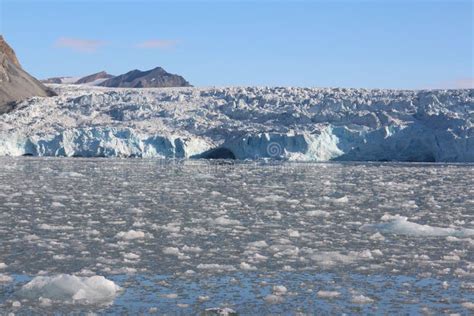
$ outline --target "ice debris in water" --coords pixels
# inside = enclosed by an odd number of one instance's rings
[[[124,232],[120,232],[115,236],[118,238],[124,239],[127,240],[137,239],[141,239],[145,237],[145,233],[141,231],[129,230],[131,231]]]
[[[385,215],[380,219],[385,220],[385,222],[373,224],[365,224],[361,226],[361,230],[366,231],[375,231],[385,233],[425,237],[451,236],[462,237],[474,236],[474,229],[462,228],[445,228],[419,224],[408,221],[408,217],[396,215],[394,216]]]
[[[107,305],[113,302],[114,298],[118,295],[121,289],[118,285],[102,276],[81,277],[65,274],[61,274],[54,276],[38,276],[23,286],[19,291],[19,296],[28,299],[47,299],[54,302],[89,305],[90,304]]]
[[[373,303],[374,301],[374,300],[366,296],[359,294],[361,295],[355,295],[353,296],[351,301],[355,304],[366,304]]]
[[[13,278],[8,275],[2,274],[0,274],[0,284],[3,283],[8,283],[14,280],[13,279]]]
[[[336,291],[327,291],[321,290],[317,292],[317,296],[321,298],[336,298],[340,296],[341,294],[340,292]]]
[[[223,308],[210,308],[206,309],[204,315],[215,315],[226,316],[230,316],[237,315],[237,312],[230,308],[227,307]]]

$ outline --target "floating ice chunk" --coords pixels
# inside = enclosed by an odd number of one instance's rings
[[[102,276],[82,277],[64,274],[50,277],[44,276],[40,276],[36,277],[20,289],[18,294],[24,298],[36,300],[41,298],[59,302],[85,304],[91,304],[106,305],[111,304],[120,291],[120,287],[112,281],[107,279]]]
[[[371,255],[375,256],[379,256],[379,257],[383,256],[383,252],[381,250],[377,249],[371,251]]]
[[[334,298],[339,297],[341,293],[337,291],[325,291],[321,290],[317,292],[317,296],[323,298]]]
[[[230,316],[237,315],[237,313],[235,310],[225,307],[227,308],[209,308],[205,310],[205,315],[213,315],[226,316]]]
[[[251,260],[258,261],[265,261],[269,258],[266,256],[264,256],[258,253],[255,253],[251,258],[253,259]]]
[[[234,225],[240,225],[240,221],[236,220],[234,220],[230,219],[225,216],[221,216],[221,217],[216,218],[210,221],[217,225],[227,226]]]
[[[66,225],[52,225],[44,223],[38,226],[38,228],[45,230],[57,231],[60,230],[73,230],[74,228],[74,227]]]
[[[380,232],[376,232],[376,233],[370,236],[369,239],[374,240],[382,241],[386,239],[385,238]]]
[[[141,231],[129,230],[131,231],[124,232],[120,232],[116,234],[116,237],[121,239],[128,240],[137,239],[141,239],[145,237],[145,233]]]
[[[281,295],[270,294],[266,296],[265,295],[264,301],[268,304],[278,304],[284,302],[284,297],[280,296]]]
[[[349,200],[347,196],[343,196],[338,198],[332,198],[324,195],[323,200],[331,202],[337,204],[344,204],[349,202]]]
[[[457,242],[462,240],[458,238],[453,236],[447,236],[446,239],[448,242]]]
[[[307,216],[314,217],[327,217],[331,214],[329,212],[320,210],[313,210],[311,211],[307,211],[306,214]]]
[[[58,176],[67,178],[72,177],[83,177],[84,175],[80,173],[76,172],[62,172],[58,174]]]
[[[178,233],[181,229],[180,225],[182,224],[173,222],[165,225],[161,226],[154,224],[152,226],[153,229],[158,229],[170,232]]]
[[[20,308],[21,306],[21,302],[19,301],[13,301],[11,304],[12,307],[15,308]]]
[[[339,264],[351,264],[358,261],[363,260],[369,260],[373,259],[372,252],[369,250],[365,250],[360,252],[350,251],[349,253],[345,254],[335,251],[319,252],[312,255],[311,259],[317,263],[318,265],[330,267]]]
[[[140,258],[140,256],[136,254],[132,253],[125,253],[123,254],[124,258],[131,260],[135,260]]]
[[[401,216],[395,216],[385,215],[380,219],[388,221],[383,223],[371,224],[366,224],[361,226],[361,230],[366,231],[375,231],[394,234],[417,236],[421,237],[440,236],[454,236],[461,237],[474,236],[474,229],[461,228],[457,229],[453,228],[444,228],[414,223],[407,220],[407,217]]]
[[[452,254],[451,255],[447,255],[443,256],[443,260],[448,261],[460,261],[461,259],[458,255]]]
[[[0,271],[2,269],[6,269],[8,267],[5,263],[1,262],[0,263]]]
[[[166,247],[163,249],[163,253],[169,255],[175,255],[177,256],[182,255],[182,254],[179,249],[180,248],[172,247]]]
[[[264,215],[270,217],[268,218],[276,219],[278,220],[282,218],[282,217],[281,213],[277,210],[265,210],[263,213]]]
[[[281,285],[276,285],[272,287],[272,290],[275,295],[285,295],[287,292],[287,288],[285,286]]]
[[[199,264],[197,267],[197,269],[201,270],[212,271],[220,272],[227,271],[235,271],[236,269],[234,266],[230,265],[211,264]]]
[[[349,200],[347,196],[345,196],[331,200],[335,203],[344,204],[349,202]]]
[[[136,268],[128,267],[122,267],[120,268],[115,269],[111,270],[107,270],[105,269],[102,271],[106,271],[111,274],[134,274],[138,271],[137,270]]]
[[[240,265],[240,269],[249,271],[253,270],[257,270],[257,268],[256,267],[249,264],[245,262],[242,262]]]
[[[53,259],[56,260],[64,260],[72,258],[72,256],[68,255],[58,254],[60,255],[53,255]]]
[[[189,246],[185,245],[182,247],[182,251],[184,252],[193,253],[198,253],[202,252],[202,249],[199,247]]]
[[[461,284],[461,288],[465,289],[474,290],[474,282],[462,282]]]
[[[257,241],[248,243],[248,247],[253,248],[264,248],[268,247],[268,245],[265,240],[259,240],[261,241]]]
[[[3,283],[8,283],[14,280],[13,279],[11,276],[3,274],[0,274],[0,284]]]
[[[300,233],[297,230],[289,229],[287,231],[289,237],[297,238],[300,237]]]
[[[179,296],[175,293],[167,293],[169,294],[165,294],[161,295],[161,297],[171,299],[177,299],[178,297]]]
[[[275,245],[270,247],[270,251],[276,252],[272,255],[276,258],[279,258],[285,256],[292,257],[296,257],[299,253],[299,248],[295,246],[289,245]]]
[[[211,298],[208,296],[198,296],[198,301],[200,302],[204,302],[209,300]]]
[[[356,253],[356,257],[361,258],[368,259],[372,259],[373,257],[372,252],[369,250],[364,250],[358,253]],[[350,251],[350,255],[352,255],[355,253],[351,252]]]
[[[192,270],[187,270],[183,273],[186,275],[190,276],[196,274],[196,272]]]
[[[39,300],[40,306],[47,307],[52,305],[52,300],[47,298],[40,297],[38,300]]]
[[[369,297],[365,296],[360,294],[361,295],[354,295],[351,300],[352,303],[357,304],[369,304],[375,301]]]
[[[279,201],[284,201],[287,199],[283,196],[282,196],[275,194],[268,194],[268,195],[261,197],[256,197],[254,200],[258,203],[276,202]]]
[[[474,303],[470,302],[463,302],[461,305],[465,308],[470,310],[474,310]]]

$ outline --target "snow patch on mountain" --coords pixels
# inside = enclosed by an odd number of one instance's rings
[[[258,159],[263,158],[305,161],[351,160],[366,161],[421,161],[474,162],[474,90],[440,90],[412,91],[316,88],[268,88],[264,87],[133,89],[122,89],[84,86],[51,85],[60,95],[52,98],[33,98],[25,101],[13,112],[0,116],[0,155],[9,155],[113,157],[208,158]]]

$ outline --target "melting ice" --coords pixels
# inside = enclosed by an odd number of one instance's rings
[[[205,161],[27,158],[0,158],[0,313],[152,313],[187,314],[214,313],[266,314],[419,313],[471,313],[474,305],[474,198],[474,168],[468,164],[446,164],[263,163],[211,164]]]

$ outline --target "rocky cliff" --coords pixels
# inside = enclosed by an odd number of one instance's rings
[[[11,48],[0,34],[0,114],[11,111],[17,102],[34,96],[44,97],[51,96],[55,94],[52,90],[43,85],[43,84],[23,70],[12,48]]]

